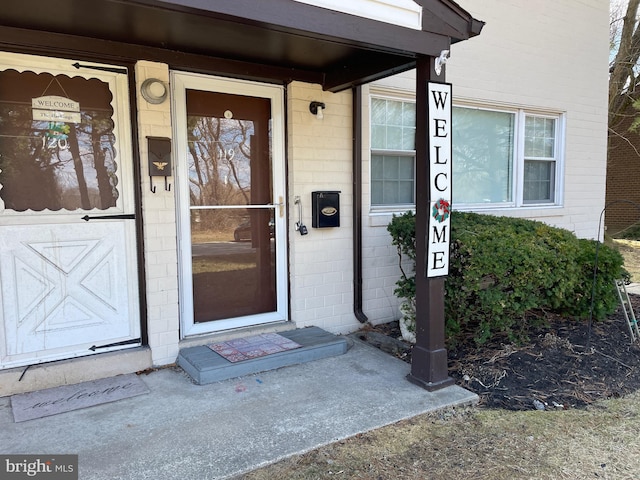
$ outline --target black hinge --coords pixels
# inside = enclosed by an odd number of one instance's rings
[[[110,219],[114,220],[123,219],[135,219],[135,214],[117,214],[115,215],[93,216],[86,215],[83,217],[81,217],[81,219],[87,221],[97,219]]]
[[[89,350],[94,351],[101,349],[109,348],[111,347],[128,345],[135,344],[140,344],[141,342],[141,338],[136,338],[138,339],[134,339],[108,344],[99,346],[93,345],[93,346],[89,348]]]
[[[83,68],[110,72],[122,74],[128,74],[128,70],[125,68],[109,67],[90,65],[85,65],[77,62],[71,65],[77,69]]]

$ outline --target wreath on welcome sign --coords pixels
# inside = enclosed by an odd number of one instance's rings
[[[434,219],[440,223],[444,222],[449,218],[451,210],[451,204],[446,200],[442,198],[436,201],[433,205],[432,210],[432,215]]]

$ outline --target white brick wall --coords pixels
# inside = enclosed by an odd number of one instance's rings
[[[178,284],[175,204],[174,187],[169,191],[165,191],[163,178],[155,178],[156,193],[151,192],[148,171],[147,136],[172,138],[170,103],[169,99],[160,104],[149,104],[140,94],[140,85],[148,78],[157,78],[169,85],[169,71],[167,65],[141,61],[135,66],[141,170],[141,182],[145,253],[145,262],[147,306],[147,323],[149,342],[152,352],[153,365],[173,364],[178,354],[179,325],[178,306]]]
[[[316,325],[334,333],[342,333],[356,330],[360,325],[353,314],[352,217],[352,179],[351,170],[352,148],[351,105],[352,101],[350,92],[335,94],[323,92],[319,86],[295,82],[288,86],[287,96],[288,102],[288,165],[291,316],[297,327]],[[311,191],[340,191],[340,228],[312,229],[311,204]],[[302,204],[303,222],[308,228],[308,235],[302,236],[293,229],[298,219],[298,207],[294,202],[296,196],[300,197]],[[309,112],[310,101],[320,101],[326,104],[324,119],[319,120]]]
[[[475,2],[468,0],[459,3],[476,18],[487,23],[478,37],[453,45],[446,69],[446,81],[453,83],[454,98],[524,108],[549,109],[566,113],[564,200],[562,207],[486,210],[487,213],[531,218],[565,228],[584,238],[596,238],[599,216],[604,204],[606,161],[608,38],[608,3],[601,0],[540,0],[532,3],[522,0],[486,0]],[[398,318],[397,305],[392,292],[399,274],[396,250],[390,247],[385,260],[383,243],[391,242],[385,228],[392,216],[369,213],[369,189],[368,112],[365,112],[363,166],[364,193],[363,220],[364,265],[363,274],[364,311],[373,323]],[[376,82],[373,86],[401,94],[412,93],[415,87],[415,75],[413,71]],[[368,96],[368,88],[363,88],[363,95]]]

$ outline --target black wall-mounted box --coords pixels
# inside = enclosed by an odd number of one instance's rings
[[[166,177],[172,175],[171,154],[171,141],[169,138],[159,137],[147,137],[148,145],[148,157],[149,175]]]
[[[340,227],[340,210],[339,197],[340,191],[316,191],[312,193],[312,227],[318,228]]]

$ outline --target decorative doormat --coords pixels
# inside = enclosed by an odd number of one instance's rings
[[[67,385],[28,393],[12,395],[11,402],[14,418],[16,423],[111,402],[143,394],[149,393],[149,389],[143,381],[135,374],[129,374],[72,385]]]
[[[233,363],[256,358],[293,349],[300,348],[301,345],[276,333],[267,333],[251,337],[241,338],[207,345],[208,347],[229,361]]]

